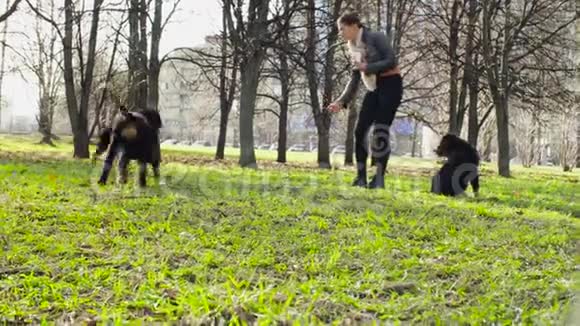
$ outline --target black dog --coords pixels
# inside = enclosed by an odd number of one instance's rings
[[[447,134],[442,139],[438,147],[434,152],[441,157],[446,157],[447,161],[432,179],[431,193],[440,194],[447,196],[455,196],[464,193],[470,183],[474,193],[477,197],[479,190],[479,173],[478,169],[480,161],[479,155],[476,149],[464,140],[452,134]]]
[[[121,107],[110,128],[106,128],[100,132],[95,157],[107,151],[104,166],[99,180],[99,184],[106,184],[114,160],[117,154],[120,154],[119,167],[120,183],[126,183],[128,176],[128,164],[130,160],[137,160],[139,163],[139,186],[146,186],[146,169],[147,163],[152,165],[155,179],[160,177],[159,169],[161,158],[159,150],[159,135],[158,131],[162,126],[161,118],[158,112],[153,110],[144,110],[133,112],[129,112],[125,107]]]

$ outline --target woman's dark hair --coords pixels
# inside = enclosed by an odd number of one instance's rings
[[[354,25],[358,25],[359,27],[363,27],[362,23],[357,13],[351,12],[353,13],[346,13],[340,16],[337,23],[351,26]]]

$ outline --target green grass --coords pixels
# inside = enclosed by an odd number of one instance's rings
[[[577,288],[576,267],[580,261],[576,250],[580,212],[578,174],[564,174],[555,170],[515,169],[516,178],[504,179],[491,175],[492,167],[486,167],[481,198],[443,198],[429,194],[428,173],[435,163],[426,161],[398,159],[387,179],[387,190],[373,191],[348,187],[353,174],[348,168],[323,171],[307,168],[311,162],[292,157],[299,167],[282,167],[262,161],[266,169],[257,171],[235,168],[235,153],[231,153],[231,163],[208,164],[203,152],[164,150],[169,159],[190,164],[166,161],[162,168],[163,183],[140,191],[135,185],[95,187],[101,164],[70,160],[70,145],[65,141],[49,152],[28,140],[4,137],[0,139],[0,302],[0,320],[32,323],[59,322],[150,320],[196,322],[224,319],[235,325],[255,321],[266,324],[282,321],[306,324],[342,322],[367,323],[372,320],[447,324],[451,321],[478,324],[556,324],[564,320]]]

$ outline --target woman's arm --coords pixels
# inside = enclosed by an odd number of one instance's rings
[[[369,35],[373,43],[381,55],[382,59],[376,62],[368,63],[366,71],[368,73],[375,74],[383,71],[388,70],[396,66],[397,62],[395,56],[394,51],[391,46],[389,40],[385,34],[381,32],[374,32]]]
[[[334,101],[334,103],[340,103],[343,107],[347,105],[351,102],[355,95],[358,90],[361,78],[361,72],[357,69],[353,69],[348,83],[342,93],[337,100]]]

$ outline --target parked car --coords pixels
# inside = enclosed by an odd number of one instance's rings
[[[211,143],[209,141],[205,140],[198,140],[193,143],[193,146],[201,146],[210,147],[211,145]]]
[[[193,144],[189,141],[185,140],[184,141],[180,141],[176,143],[176,145],[185,146],[190,146]]]
[[[288,150],[290,152],[306,152],[307,150],[307,149],[306,145],[302,144],[294,144],[296,145],[292,145]]]
[[[167,139],[165,140],[160,144],[165,145],[173,145],[177,144],[178,141],[174,139]]]

